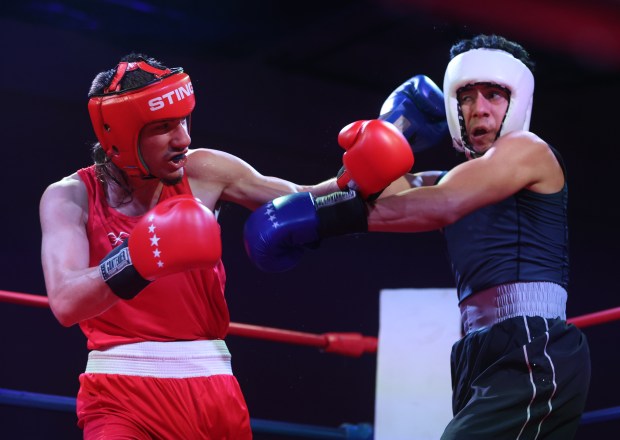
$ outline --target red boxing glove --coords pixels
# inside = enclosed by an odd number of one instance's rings
[[[124,299],[130,299],[134,297],[152,281],[163,276],[183,271],[213,267],[221,258],[222,250],[219,224],[211,211],[192,196],[180,195],[165,200],[157,205],[138,222],[127,240],[121,245],[111,251],[100,263],[100,271],[104,280],[115,294]]]
[[[162,276],[177,272],[214,266],[221,257],[221,245],[220,228],[213,213],[196,199],[190,196],[176,196],[165,200],[156,206],[139,221],[129,236],[128,243],[129,252],[135,268],[145,279],[152,280]]]
[[[365,199],[374,194],[379,193],[397,179],[410,171],[414,163],[414,157],[410,145],[402,133],[393,124],[381,120],[375,119],[364,121],[356,121],[343,128],[339,134],[338,141],[341,147],[347,150],[343,156],[344,167],[337,179],[338,186],[342,189],[349,187],[358,190]]]

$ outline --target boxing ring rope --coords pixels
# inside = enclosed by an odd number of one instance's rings
[[[326,352],[348,356],[358,357],[365,353],[376,353],[378,344],[377,338],[362,335],[358,333],[334,333],[314,334],[231,322],[228,334],[245,337],[316,347]],[[253,430],[264,433],[293,435],[309,438],[368,440],[373,439],[373,426],[368,424],[343,424],[336,428],[257,419],[252,418],[250,423]],[[75,412],[75,398],[12,390],[0,388],[0,404],[68,412]],[[620,320],[620,307],[619,307],[566,319],[568,323],[583,328]],[[0,290],[0,302],[4,302],[35,307],[48,308],[49,302],[46,296]],[[582,425],[612,420],[620,419],[620,406],[583,413],[581,421]]]
[[[618,320],[620,319],[620,307],[610,309],[601,311],[575,317],[567,319],[567,323],[571,323],[580,328],[582,328]]]
[[[344,424],[335,428],[268,420],[263,419],[251,418],[250,422],[251,428],[254,432],[299,436],[307,438],[336,439],[371,440],[373,431],[372,426],[368,424]],[[15,406],[75,413],[76,409],[76,398],[59,396],[0,388],[0,404]]]
[[[321,334],[316,334],[245,324],[230,322],[228,334],[243,337],[261,339],[279,342],[316,347],[326,352],[347,356],[358,357],[365,353],[377,353],[377,338],[365,336],[359,333],[337,333],[333,332]],[[22,305],[45,308],[49,308],[49,302],[46,296],[0,290],[0,302],[5,302]]]

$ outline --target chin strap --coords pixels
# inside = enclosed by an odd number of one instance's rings
[[[463,151],[467,159],[472,159],[481,157],[482,155],[466,144],[463,147]]]
[[[458,144],[467,158],[468,160],[474,158],[480,157],[480,154],[475,151],[469,144],[468,140],[468,136],[464,119],[460,103],[457,103],[458,118],[459,126],[460,126],[461,140]]]

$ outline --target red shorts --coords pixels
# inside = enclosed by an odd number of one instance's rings
[[[146,440],[161,439],[218,439],[244,440],[252,438],[248,409],[236,378],[232,375],[219,374],[206,377],[176,378],[161,378],[105,374],[84,373],[80,377],[80,388],[77,399],[78,426],[84,430],[84,439],[142,439]]]
[[[102,351],[94,350],[90,352],[86,370],[80,377],[80,388],[77,399],[78,424],[84,431],[84,439],[116,439],[243,440],[252,439],[248,409],[236,378],[232,374],[230,354],[223,340],[202,340],[196,341],[155,342],[149,341],[112,347]]]

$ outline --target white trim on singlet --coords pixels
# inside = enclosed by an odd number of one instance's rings
[[[223,340],[201,340],[197,341],[184,341],[158,342],[150,341],[120,345],[104,350],[94,350],[89,353],[85,373],[112,374],[165,378],[175,378],[206,377],[214,375],[232,375],[230,352]]]

